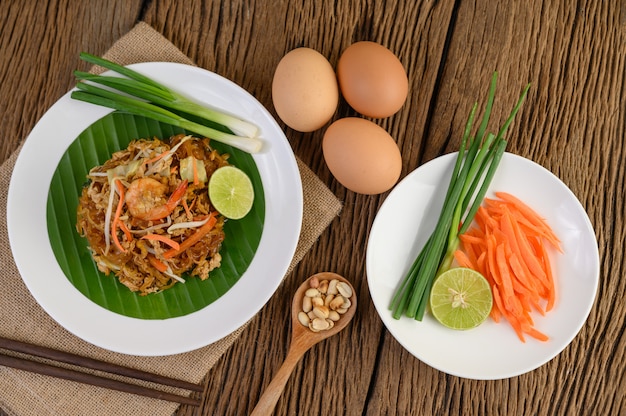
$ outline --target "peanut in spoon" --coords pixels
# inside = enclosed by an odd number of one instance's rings
[[[355,291],[349,282],[340,275],[330,272],[322,272],[309,277],[298,289],[293,297],[291,314],[292,328],[291,343],[286,357],[283,363],[268,386],[250,416],[270,415],[274,409],[295,366],[303,355],[313,346],[323,340],[337,333],[346,327],[353,317],[356,311],[357,301]],[[305,326],[298,314],[303,311],[303,303],[306,295],[314,295],[315,291],[306,292],[312,288],[318,290],[322,296],[322,302],[326,300],[325,308],[318,308],[317,315],[312,314],[311,325]],[[342,282],[336,290],[331,284],[330,293],[326,287],[319,288],[318,284],[324,286],[324,282],[330,283],[334,280]],[[340,317],[336,320],[329,318],[322,318],[327,310],[330,315],[334,315],[329,311],[336,311]],[[328,329],[317,329],[327,326],[314,319],[328,319]],[[315,308],[313,303],[319,304],[319,301],[312,300],[311,309]],[[345,302],[339,302],[341,297]],[[313,296],[308,296],[313,300]],[[330,305],[335,300],[334,305]]]

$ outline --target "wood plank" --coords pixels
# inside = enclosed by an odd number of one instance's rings
[[[0,103],[3,131],[12,133],[11,137],[4,137],[0,142],[0,163],[7,159],[26,137],[48,108],[76,84],[72,73],[74,69],[85,68],[78,56],[82,50],[100,55],[119,38],[133,27],[141,10],[142,1],[112,1],[99,4],[78,3],[66,0],[53,0],[44,5],[40,2],[27,0],[22,2],[7,1],[0,3],[0,95],[3,99]]]

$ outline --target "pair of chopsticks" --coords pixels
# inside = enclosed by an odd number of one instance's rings
[[[0,349],[31,355],[81,367],[87,369],[96,370],[163,385],[198,392],[202,392],[204,388],[200,385],[102,361],[49,348],[0,337]],[[142,386],[83,372],[30,360],[0,353],[0,365],[91,385],[168,401],[195,406],[200,406],[200,400]]]

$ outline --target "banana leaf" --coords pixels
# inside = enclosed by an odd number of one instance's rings
[[[62,270],[74,287],[93,302],[115,313],[141,319],[167,319],[186,315],[202,309],[218,299],[234,286],[250,265],[260,242],[265,216],[265,204],[263,187],[257,167],[251,155],[220,143],[212,142],[212,146],[221,152],[230,153],[229,162],[243,170],[251,177],[255,192],[255,198],[252,210],[243,220],[227,220],[224,228],[226,236],[221,249],[222,263],[220,267],[212,271],[209,278],[203,281],[196,277],[184,276],[186,283],[178,283],[163,292],[141,296],[122,285],[112,273],[107,276],[99,271],[89,252],[87,241],[76,232],[76,211],[81,190],[87,183],[87,175],[90,169],[105,162],[113,152],[126,148],[131,140],[142,138],[166,138],[187,131],[142,117],[117,112],[113,112],[94,123],[78,136],[68,148],[59,163],[51,181],[47,202],[47,230],[53,252]]]

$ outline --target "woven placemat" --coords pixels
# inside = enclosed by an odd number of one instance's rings
[[[36,302],[25,286],[15,264],[8,244],[0,245],[0,276],[2,280],[2,290],[0,294],[0,336],[46,346],[115,363],[190,381],[200,383],[209,370],[240,335],[246,325],[223,339],[206,347],[187,353],[163,357],[138,357],[115,353],[92,345],[71,334],[52,320]],[[171,415],[177,408],[177,404],[109,390],[8,368],[0,366],[0,407],[7,412],[17,416],[30,415],[134,415]],[[298,263],[325,229],[341,210],[341,203],[308,167],[298,160],[303,187],[304,207],[302,228],[296,252],[287,273]],[[113,45],[104,57],[122,64],[150,61],[169,61],[193,65],[192,61],[159,33],[144,23],[140,23]],[[19,149],[0,166],[0,240],[8,242],[7,227],[7,195],[11,174],[19,153]],[[183,394],[187,392],[173,389],[174,393]]]

